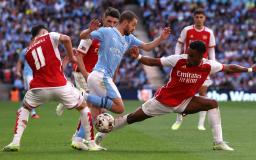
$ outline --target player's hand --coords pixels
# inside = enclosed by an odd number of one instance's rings
[[[253,66],[251,67],[254,73],[255,71],[256,73],[256,64],[253,64],[255,65],[251,65]]]
[[[139,55],[139,48],[137,46],[133,46],[130,50],[129,48],[129,54],[132,58],[136,59]]]
[[[98,21],[100,20],[94,19],[90,22],[90,24],[89,28],[91,32],[98,29],[100,27],[101,23]]]
[[[165,27],[162,32],[160,38],[161,40],[165,40],[170,36],[171,32],[171,28],[169,27]]]

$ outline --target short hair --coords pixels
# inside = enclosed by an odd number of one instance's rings
[[[194,41],[190,43],[189,48],[190,48],[194,50],[197,50],[202,56],[206,51],[206,47],[204,42],[200,41]]]
[[[47,31],[47,29],[44,25],[40,24],[41,25],[36,25],[32,27],[31,31],[32,37],[33,38],[38,35],[41,29],[46,29]]]
[[[122,13],[120,17],[119,23],[124,22],[122,21],[127,20],[129,22],[131,22],[134,18],[137,19],[138,19],[138,18],[135,13],[129,10],[127,10],[123,12]]]
[[[194,16],[198,14],[202,14],[205,15],[205,12],[203,8],[197,8],[193,13]]]
[[[118,19],[120,18],[120,13],[117,9],[112,7],[108,7],[105,12],[104,15],[104,17],[110,16]]]

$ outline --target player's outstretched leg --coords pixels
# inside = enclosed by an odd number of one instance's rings
[[[27,109],[23,107],[21,107],[17,112],[16,125],[15,123],[14,136],[12,142],[8,145],[3,148],[3,151],[19,151],[20,149],[20,144],[21,138],[26,127],[28,122],[30,111]]]
[[[198,126],[198,130],[202,130],[202,131],[206,130],[205,126],[204,125],[205,120],[207,112],[208,111],[202,111],[200,112],[199,113],[199,119]]]
[[[171,130],[178,130],[180,127],[183,121],[183,117],[182,114],[177,114],[176,120],[174,124],[173,124],[171,128],[173,129]]]

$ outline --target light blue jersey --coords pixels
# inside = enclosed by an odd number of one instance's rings
[[[99,54],[98,61],[95,67],[94,66],[94,70],[101,72],[103,72],[105,76],[112,77],[113,77],[116,70],[121,61],[124,54],[127,50],[133,46],[140,46],[143,42],[137,39],[134,35],[130,34],[129,36],[122,36],[120,32],[114,27],[102,27],[95,31],[94,31],[90,34],[93,40],[94,39],[98,39],[100,42]]]
[[[19,56],[19,58],[22,62],[24,65],[23,72],[23,76],[32,76],[33,74],[32,70],[27,62],[25,58],[26,48],[24,48],[21,52]]]

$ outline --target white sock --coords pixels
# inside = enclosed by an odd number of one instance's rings
[[[176,121],[177,122],[182,122],[183,120],[183,116],[181,114],[177,114]]]
[[[89,108],[87,107],[86,107],[81,110],[80,111],[80,115],[81,125],[83,126],[85,133],[85,140],[90,141],[90,140],[94,140],[94,128],[92,120],[92,116]]]
[[[204,126],[205,119],[206,117],[207,111],[203,111],[199,112],[199,119],[198,126]]]
[[[126,125],[128,125],[127,120],[128,113],[127,115],[116,117],[114,121],[114,128],[115,130],[121,128]]]
[[[219,143],[219,142],[223,142],[222,128],[221,123],[221,119],[220,115],[219,110],[218,108],[213,108],[215,109],[208,110],[208,119],[212,129],[213,134],[214,142]]]
[[[26,127],[28,122],[30,111],[23,107],[21,107],[17,112],[16,122],[14,131],[14,135],[12,143],[16,145],[20,145],[21,138]]]

